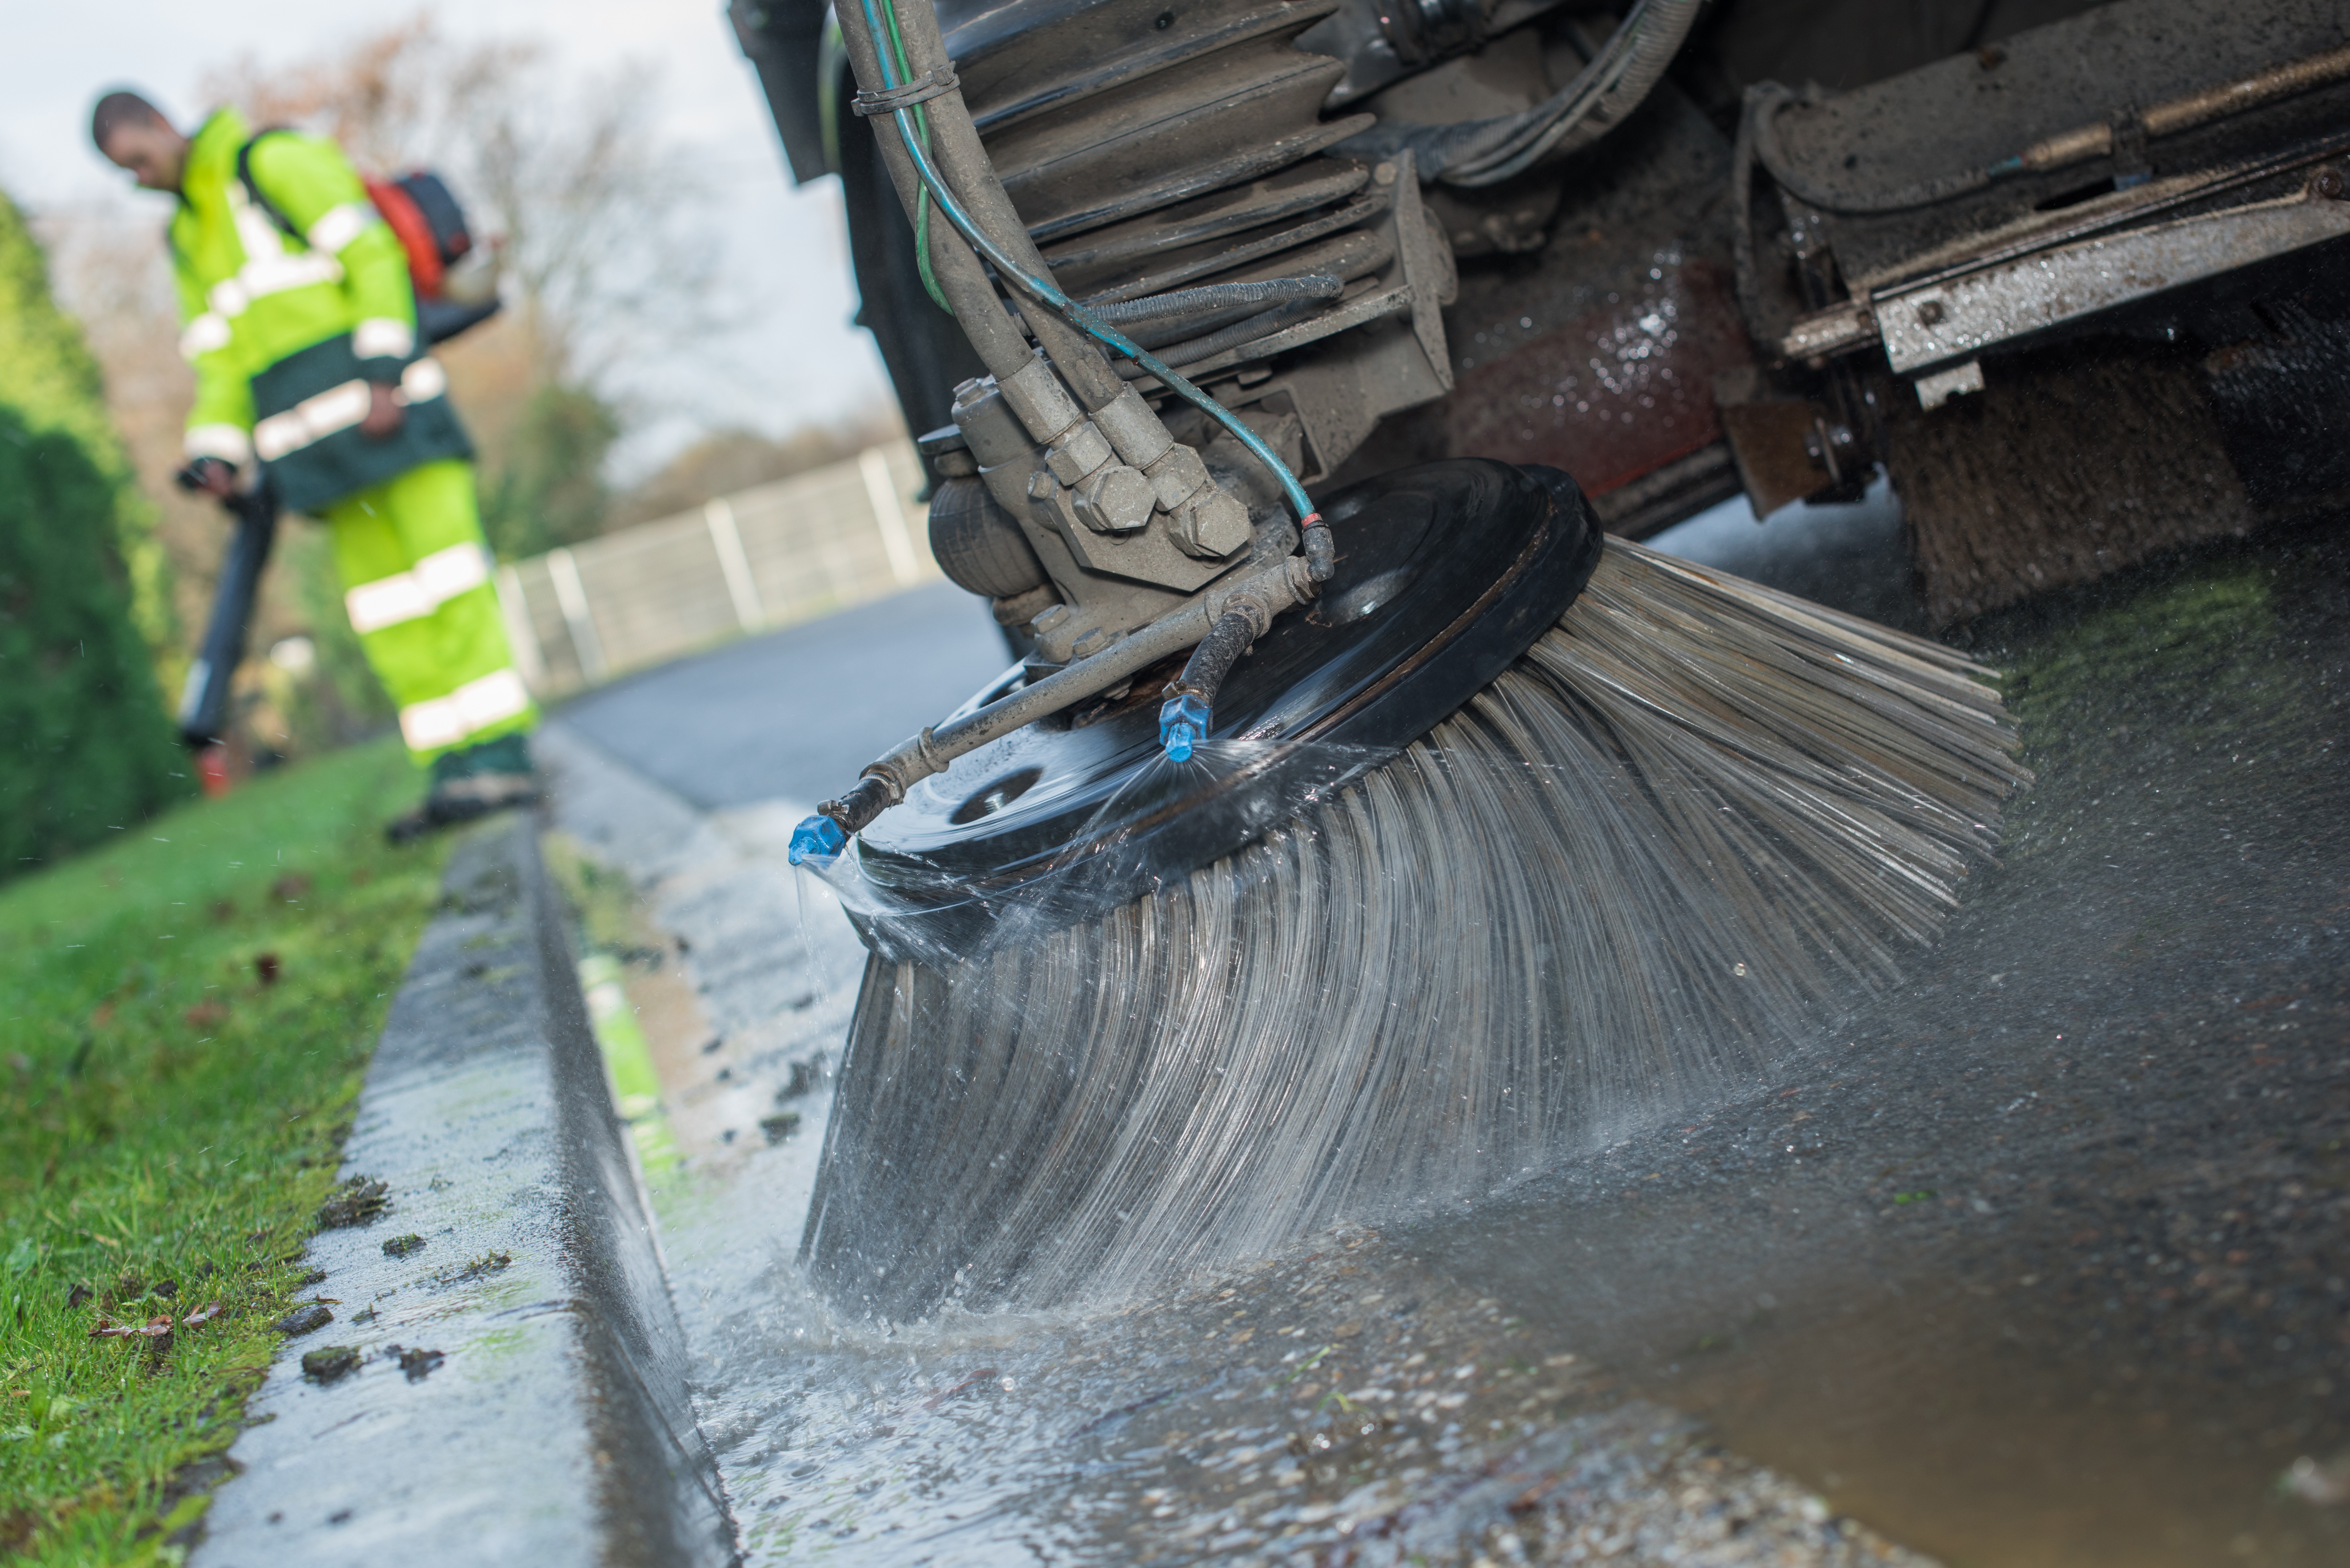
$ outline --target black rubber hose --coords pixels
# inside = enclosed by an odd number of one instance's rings
[[[1198,744],[1205,741],[1212,722],[1212,708],[1222,681],[1266,626],[1262,615],[1236,607],[1219,617],[1190,657],[1180,677],[1161,689],[1160,728],[1161,745],[1176,762],[1190,761]]]
[[[827,801],[818,806],[816,814],[832,819],[847,836],[853,836],[869,824],[892,804],[893,790],[889,781],[876,774],[868,774],[847,794],[836,800]]]
[[[1205,701],[1212,703],[1222,683],[1261,631],[1257,618],[1245,611],[1235,609],[1222,616],[1189,658],[1177,685],[1200,696]]]
[[[1566,154],[1598,140],[1638,109],[1663,76],[1703,6],[1703,0],[1636,0],[1615,33],[1570,83],[1530,110],[1487,119],[1433,125],[1389,119],[1339,144],[1338,151],[1366,157],[1385,157],[1411,150],[1420,176],[1466,187],[1488,186],[1514,177],[1547,156]]]

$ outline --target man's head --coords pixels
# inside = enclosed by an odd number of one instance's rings
[[[177,193],[181,188],[189,143],[151,103],[135,92],[117,89],[99,98],[93,110],[90,134],[99,150],[114,163],[132,172],[140,187]]]

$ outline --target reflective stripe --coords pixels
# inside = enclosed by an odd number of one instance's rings
[[[213,286],[207,300],[221,316],[233,318],[242,314],[255,299],[314,284],[341,282],[344,273],[334,254],[312,249],[287,250],[288,238],[246,199],[242,186],[232,183],[227,192],[233,217],[246,260],[235,275]]]
[[[482,546],[467,542],[433,552],[417,562],[410,570],[355,587],[346,592],[346,608],[354,631],[363,635],[432,613],[442,603],[489,583],[489,561]]]
[[[437,360],[428,358],[410,364],[403,369],[399,396],[409,404],[430,400],[445,393],[447,387],[445,370]]]
[[[353,631],[362,636],[430,614],[437,606],[424,587],[411,572],[402,572],[348,589],[345,598],[347,611]]]
[[[234,424],[208,424],[191,427],[184,435],[184,453],[190,459],[207,456],[215,457],[240,466],[253,459],[253,444],[245,431]]]
[[[412,751],[433,751],[457,744],[483,730],[524,714],[530,707],[529,692],[517,671],[509,667],[462,685],[446,697],[414,703],[400,710],[400,722],[404,741]]]
[[[353,351],[362,359],[382,357],[406,358],[414,352],[414,335],[409,322],[393,318],[364,318],[358,322],[353,333]]]
[[[379,219],[372,202],[362,201],[343,204],[329,210],[307,228],[305,238],[313,250],[336,255]]]
[[[264,461],[275,461],[330,434],[356,426],[367,416],[371,403],[367,381],[353,379],[306,399],[290,409],[259,421],[254,428],[254,446]]]
[[[265,461],[275,461],[326,437],[359,424],[367,415],[370,401],[368,381],[356,379],[340,384],[255,423],[253,444]],[[425,358],[406,366],[394,396],[397,401],[411,405],[441,396],[446,391],[446,373],[436,360]]]
[[[488,584],[490,577],[489,562],[484,547],[471,542],[450,546],[424,556],[411,569],[418,581],[437,604]]]
[[[192,362],[204,354],[228,346],[233,336],[227,320],[218,313],[208,310],[188,322],[180,339],[179,348],[183,358]]]

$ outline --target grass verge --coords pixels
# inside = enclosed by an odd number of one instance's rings
[[[220,1459],[276,1346],[270,1324],[303,1293],[302,1254],[386,1011],[437,893],[442,846],[389,847],[380,824],[415,796],[417,777],[396,745],[379,742],[325,758],[127,831],[81,857],[0,888],[0,1556],[53,1564],[174,1563],[225,1464]],[[158,1325],[169,1332],[94,1338],[106,1324]]]

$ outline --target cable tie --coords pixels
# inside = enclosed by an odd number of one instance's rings
[[[947,66],[936,68],[910,83],[879,91],[859,91],[853,97],[851,108],[854,113],[861,118],[894,113],[943,95],[957,88],[961,82],[950,61]]]

